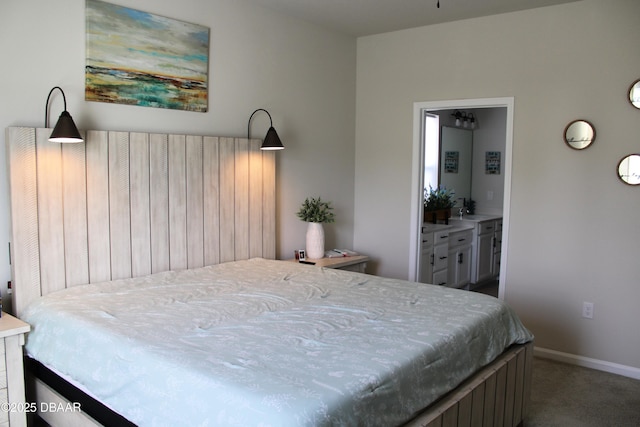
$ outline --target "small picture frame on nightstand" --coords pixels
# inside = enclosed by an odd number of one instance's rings
[[[299,255],[298,259],[301,261],[305,261],[306,259],[306,251],[304,249],[300,249],[299,251],[298,249],[298,255]]]

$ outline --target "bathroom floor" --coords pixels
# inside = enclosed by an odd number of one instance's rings
[[[472,290],[475,292],[477,292],[489,295],[497,298],[498,296],[498,280],[493,280],[491,281],[486,283]]]

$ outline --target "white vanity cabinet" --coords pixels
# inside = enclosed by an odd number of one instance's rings
[[[447,270],[448,264],[448,252],[450,231],[448,229],[434,232],[434,238],[432,262],[433,274],[433,279],[431,283],[437,285],[447,285],[448,274]]]
[[[447,275],[447,286],[457,288],[461,288],[469,284],[471,279],[471,265],[472,251],[473,229],[469,227],[465,229],[452,230],[449,235]]]
[[[502,218],[477,222],[475,232],[473,248],[473,255],[471,283],[475,284],[490,280],[498,274],[499,270],[496,273],[496,264],[499,269],[499,261],[495,259],[494,247],[496,243],[496,231],[500,224],[500,236],[501,230]]]
[[[470,226],[472,230],[471,276],[470,281],[471,286],[482,283],[495,278],[499,275],[500,268],[502,233],[502,217],[498,216],[482,215],[468,215],[461,219],[453,218],[453,222],[463,225]]]
[[[473,283],[477,283],[485,281],[492,277],[493,273],[493,248],[495,225],[495,221],[486,221],[478,223],[477,227],[476,248],[475,260],[476,262],[474,274],[472,281]]]
[[[448,252],[449,232],[449,227],[442,229],[438,227],[432,228],[423,227],[421,237],[420,282],[439,285],[447,285]]]
[[[420,275],[419,282],[424,283],[432,283],[433,277],[433,267],[432,263],[433,253],[433,232],[428,232],[423,229],[421,236],[421,245],[420,268]]]
[[[502,219],[498,219],[500,220],[496,220],[496,224],[494,233],[493,252],[492,272],[493,276],[498,276],[500,273],[501,251],[502,243]]]

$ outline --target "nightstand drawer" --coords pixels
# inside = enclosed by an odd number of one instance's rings
[[[30,325],[6,313],[2,313],[0,321],[0,403],[4,406],[16,410],[4,411],[0,410],[0,427],[10,426],[17,427],[27,425],[26,412],[17,410],[25,406],[25,390],[23,364],[23,354],[24,334],[30,330]]]
[[[10,425],[9,424],[9,411],[5,410],[0,410],[0,426]],[[5,406],[8,402],[8,393],[7,388],[3,388],[1,389],[0,390],[0,406]]]

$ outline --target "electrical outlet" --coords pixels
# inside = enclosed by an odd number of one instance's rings
[[[494,195],[493,191],[489,190],[488,192],[487,190],[487,199],[488,201],[492,201],[494,196]]]
[[[594,304],[591,302],[583,302],[583,306],[582,315],[583,318],[593,319],[594,311]]]

